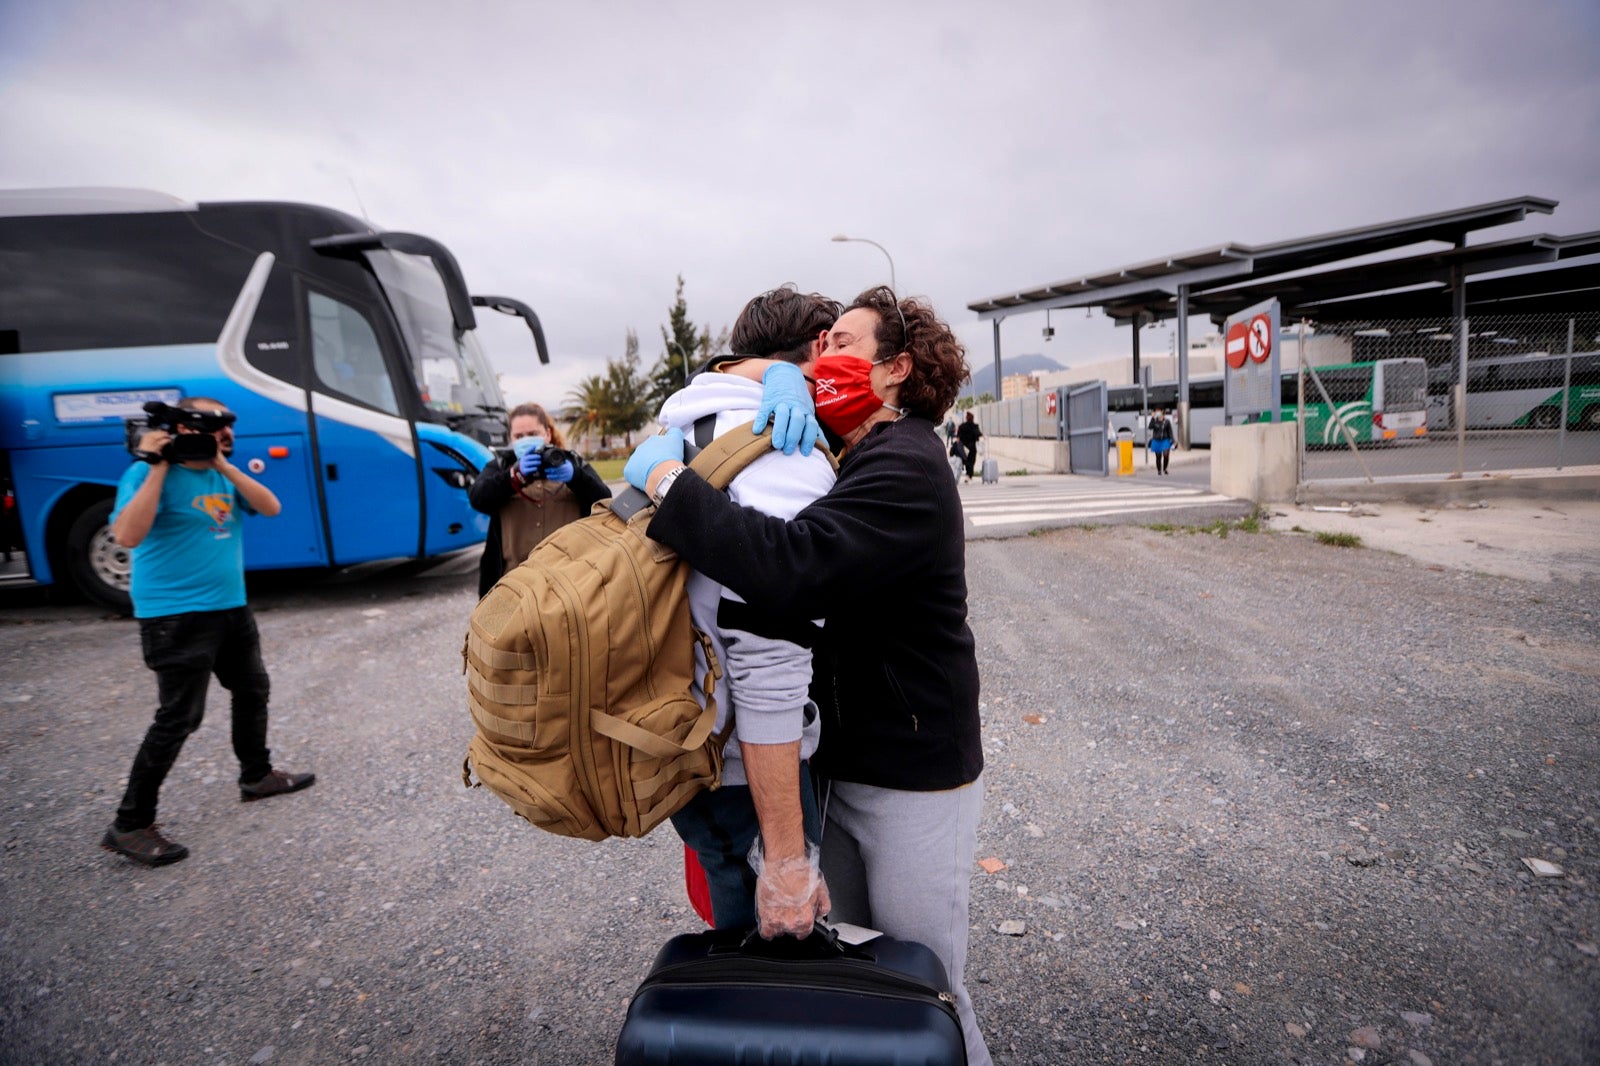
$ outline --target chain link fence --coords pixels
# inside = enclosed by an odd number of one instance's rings
[[[1301,483],[1392,478],[1451,478],[1600,466],[1600,311],[1571,314],[1480,316],[1461,325],[1450,318],[1378,320],[1350,323],[1284,322],[1280,337],[1289,369],[1281,381],[1281,416],[1301,423]],[[1046,391],[970,408],[989,438],[1063,439],[1063,427]],[[1150,409],[1176,410],[1178,390],[1176,382],[1155,382],[1145,386],[1118,385],[1108,388],[1107,444],[1125,428],[1142,447]],[[1211,430],[1223,423],[1223,383],[1221,374],[1200,374],[1190,379],[1190,433],[1195,446],[1208,447]]]
[[[1301,482],[1404,477],[1467,477],[1502,472],[1549,471],[1600,464],[1600,312],[1575,315],[1480,316],[1461,323],[1453,319],[1414,319],[1326,325],[1285,323],[1282,336],[1288,352],[1303,352],[1308,364],[1302,374],[1284,379],[1284,410],[1302,421]]]

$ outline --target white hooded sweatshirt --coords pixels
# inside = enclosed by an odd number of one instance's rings
[[[708,634],[725,673],[717,691],[719,732],[732,714],[736,729],[725,747],[724,784],[746,784],[739,743],[778,744],[801,740],[801,758],[809,758],[817,746],[820,724],[815,706],[809,700],[812,658],[810,648],[785,637],[796,632],[794,619],[764,617],[729,589],[694,571],[687,585],[694,625]],[[785,455],[776,450],[754,461],[732,480],[728,493],[734,502],[788,520],[832,487],[836,474],[819,447],[807,455]],[[753,420],[763,389],[759,382],[726,373],[702,373],[664,403],[658,419],[664,426],[679,428],[692,442],[695,421],[710,414],[716,416],[714,432],[717,436]],[[697,648],[700,675],[706,667]],[[820,634],[820,619],[812,624]],[[697,684],[696,696],[705,702]]]

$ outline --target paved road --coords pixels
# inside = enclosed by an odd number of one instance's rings
[[[1034,530],[1073,525],[1168,523],[1205,523],[1220,517],[1235,518],[1251,513],[1251,505],[1198,487],[1161,479],[1105,478],[1064,475],[1026,475],[1001,478],[997,483],[986,485],[976,480],[960,486],[968,539],[1013,536]]]

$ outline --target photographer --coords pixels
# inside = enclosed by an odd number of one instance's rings
[[[154,824],[159,790],[188,736],[200,726],[211,674],[232,693],[232,744],[240,763],[240,797],[247,802],[310,787],[316,776],[274,770],[266,744],[269,679],[262,663],[257,629],[245,596],[240,518],[235,498],[248,510],[270,518],[282,509],[272,491],[232,465],[234,415],[216,400],[192,396],[175,408],[156,403],[145,405],[151,421],[133,449],[139,458],[120,479],[111,528],[117,544],[133,549],[131,593],[146,665],[157,674],[160,705],[131,767],[125,795],[101,846],[141,864],[155,866],[181,861],[189,849],[165,837]]]
[[[596,501],[612,497],[610,489],[587,462],[566,449],[564,437],[541,405],[525,402],[512,410],[508,421],[512,448],[501,452],[481,471],[468,492],[472,508],[491,517],[480,567],[479,596],[485,595],[506,571],[520,564],[542,539],[558,528],[587,515]]]

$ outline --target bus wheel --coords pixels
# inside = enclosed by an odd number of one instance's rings
[[[72,524],[67,535],[67,567],[75,585],[89,598],[125,614],[131,613],[132,607],[130,592],[131,568],[130,550],[117,544],[112,537],[108,520],[114,505],[114,499],[106,498],[89,505]]]
[[[1584,410],[1577,423],[1577,428],[1585,430],[1600,430],[1600,403],[1588,407]]]
[[[1556,428],[1560,418],[1559,408],[1545,406],[1536,409],[1531,413],[1529,422],[1530,428],[1545,430]]]

